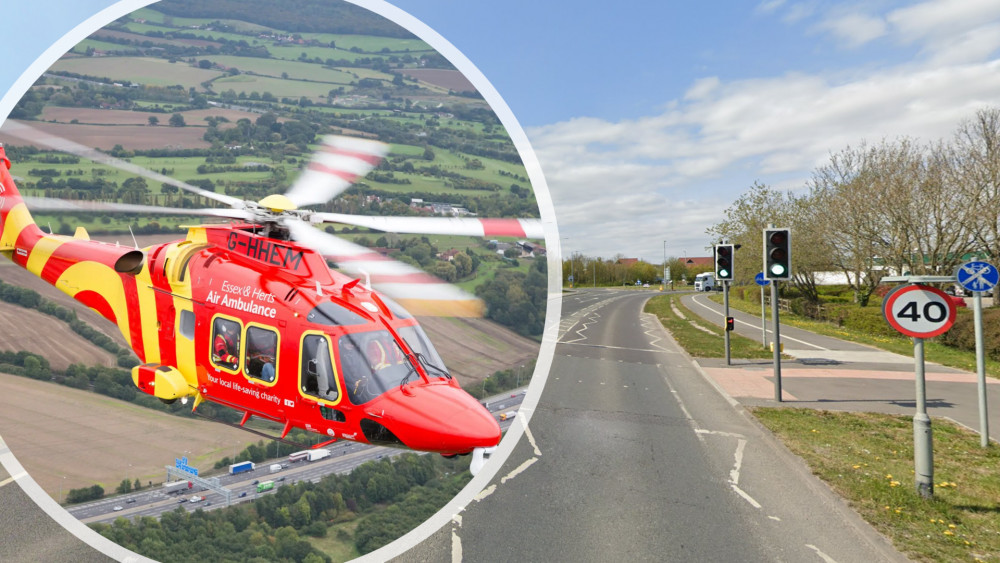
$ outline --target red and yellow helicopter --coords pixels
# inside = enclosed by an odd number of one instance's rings
[[[0,145],[0,254],[114,322],[142,363],[131,371],[138,389],[167,402],[193,398],[194,406],[208,400],[243,412],[242,425],[254,416],[280,423],[283,438],[295,427],[329,437],[452,455],[474,453],[473,471],[482,465],[483,452],[497,445],[502,433],[494,417],[454,380],[413,314],[481,315],[481,301],[419,270],[312,227],[330,221],[393,232],[545,238],[539,220],[423,217],[372,217],[313,212],[302,207],[331,200],[375,167],[388,151],[386,144],[364,138],[329,137],[287,193],[252,202],[201,189],[62,139],[49,137],[25,125],[8,121],[3,132],[152,177],[229,206],[197,210],[59,201],[20,196],[10,172],[11,162]],[[36,209],[148,211],[226,217],[230,223],[189,226],[186,239],[139,249],[91,240],[81,227],[73,237],[45,233],[34,223],[27,204]],[[330,260],[353,277],[327,267]]]

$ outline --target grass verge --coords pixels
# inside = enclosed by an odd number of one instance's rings
[[[643,311],[656,315],[664,326],[691,356],[706,358],[725,358],[724,340],[722,328],[695,315],[681,304],[680,295],[667,294],[655,296],[648,301]],[[731,333],[730,338],[730,358],[741,359],[772,358],[772,352],[763,348],[753,340]]]
[[[913,474],[914,461],[912,419],[908,417],[869,413],[839,413],[806,409],[772,408],[755,408],[750,411],[811,467],[812,471],[849,502],[860,515],[891,540],[898,549],[917,561],[1000,561],[1000,450],[995,447],[980,448],[978,434],[943,420],[934,420],[934,498],[926,501],[916,491]]]

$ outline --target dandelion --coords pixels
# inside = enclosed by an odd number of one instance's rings
[[[954,534],[951,530],[945,530],[943,533],[946,535],[951,536],[955,535]]]
[[[887,479],[892,479],[893,476],[890,474],[888,474],[884,477]]]
[[[955,529],[956,527],[956,525],[952,524],[948,524],[948,527],[951,529]]]
[[[855,464],[854,466],[853,464],[853,469],[859,469],[861,466],[857,464]]]

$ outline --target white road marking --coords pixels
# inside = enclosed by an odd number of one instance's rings
[[[21,472],[16,475],[11,476],[6,479],[0,482],[0,487],[2,487],[28,475],[26,472]]]
[[[756,509],[761,509],[762,507],[758,502],[745,492],[735,483],[731,483],[732,489],[743,498]]]
[[[806,544],[805,546],[815,551],[820,558],[826,563],[836,563],[836,560],[824,553],[818,548],[815,546],[810,544]]]
[[[458,525],[452,527],[452,555],[451,559],[452,563],[461,563],[463,558],[462,546],[460,537],[457,532],[457,529],[461,527],[461,516],[456,514],[453,518],[453,522]]]

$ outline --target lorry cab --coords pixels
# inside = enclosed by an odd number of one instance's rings
[[[715,289],[716,283],[714,274],[707,272],[696,275],[694,282],[694,289],[697,291],[710,291]]]

